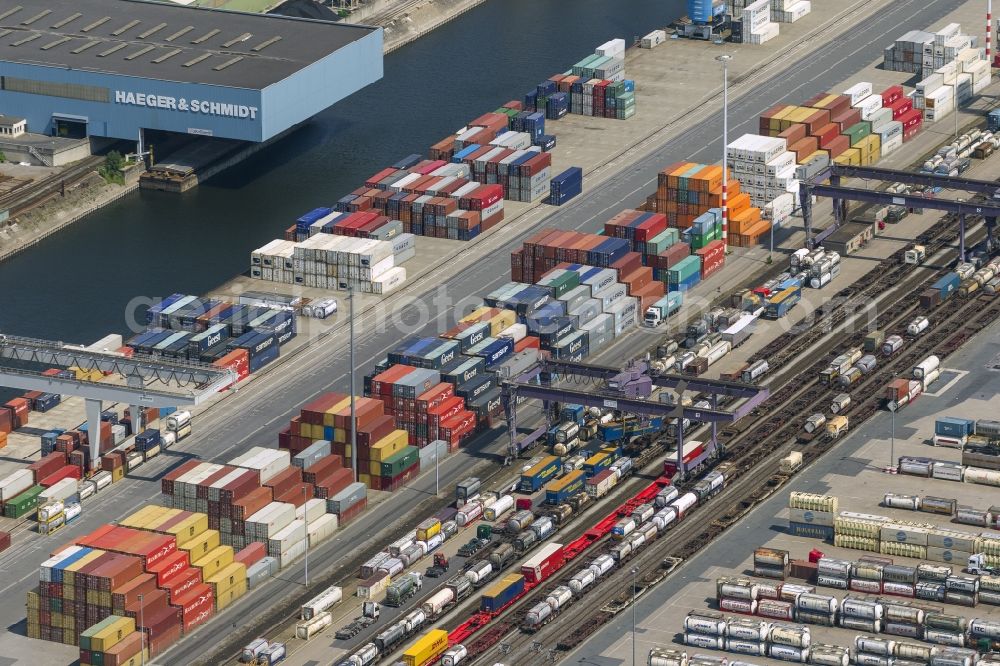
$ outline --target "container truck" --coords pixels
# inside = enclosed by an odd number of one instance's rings
[[[404,602],[415,594],[422,588],[422,579],[420,574],[416,572],[412,572],[392,582],[387,589],[385,599],[383,604],[392,607],[400,607]]]
[[[643,324],[648,327],[655,327],[661,324],[680,309],[683,301],[683,296],[681,292],[669,292],[646,309],[643,320]]]

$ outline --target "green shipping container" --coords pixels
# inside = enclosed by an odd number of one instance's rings
[[[555,292],[555,298],[560,298],[571,290],[579,286],[579,273],[572,271],[567,271],[552,280],[547,286],[553,288]]]
[[[664,251],[674,244],[678,241],[678,230],[675,228],[668,228],[646,243],[645,253],[654,255]]]
[[[490,540],[492,536],[492,527],[490,524],[482,523],[477,526],[477,538],[486,540]]]
[[[843,133],[849,137],[852,146],[871,134],[871,123],[867,121],[863,121],[847,128]]]
[[[672,267],[668,269],[668,283],[678,284],[686,280],[691,276],[700,273],[700,261],[699,257],[693,255],[684,258]]]
[[[4,516],[11,518],[20,518],[33,513],[37,508],[39,495],[46,489],[42,486],[36,485],[7,502],[4,508]]]
[[[99,633],[113,624],[121,618],[113,615],[81,632],[79,639],[79,645],[82,650],[91,650],[91,637]]]
[[[391,456],[380,464],[380,476],[385,477],[394,477],[408,469],[419,460],[419,448],[412,446],[407,446],[398,453]]]

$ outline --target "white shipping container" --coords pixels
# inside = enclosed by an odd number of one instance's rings
[[[336,514],[331,514],[325,513],[315,521],[309,521],[308,528],[309,543],[310,547],[325,540],[334,534],[338,528],[339,520]]]
[[[32,471],[27,469],[21,469],[9,475],[0,482],[0,501],[5,502],[28,489],[34,484],[34,480]]]
[[[78,493],[79,485],[79,480],[72,478],[65,478],[45,489],[39,496],[39,504],[54,501],[62,501],[67,499]]]

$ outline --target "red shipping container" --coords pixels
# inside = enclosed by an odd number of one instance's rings
[[[207,621],[212,617],[214,609],[214,598],[211,587],[205,583],[201,583],[171,603],[172,606],[180,608],[181,610],[183,632],[187,633],[197,626]]]
[[[226,368],[233,370],[236,375],[236,381],[219,389],[220,392],[224,391],[249,376],[249,358],[247,349],[235,349],[213,363],[213,367]]]
[[[10,547],[11,543],[11,537],[10,533],[6,531],[0,530],[0,553]]]
[[[550,575],[561,567],[565,562],[565,554],[563,548],[560,547],[551,553],[535,566],[523,565],[521,569],[521,573],[525,578],[526,582],[536,584],[544,580]]]
[[[144,573],[112,590],[112,605],[115,612],[119,614],[123,613],[125,608],[137,601],[138,596],[148,594],[157,589],[156,578],[155,574]]]
[[[922,125],[916,125],[904,130],[903,134],[903,138],[904,142],[909,141],[919,133],[922,128]]]
[[[252,491],[242,498],[233,502],[230,517],[234,519],[244,520],[261,509],[265,506],[273,501],[273,494],[270,488],[266,487],[261,487]]]
[[[839,156],[851,147],[850,142],[850,137],[846,135],[840,135],[823,148],[829,152],[831,158]]]
[[[31,409],[30,401],[22,397],[9,400],[5,405],[13,410],[14,422],[15,429],[23,427],[28,424],[29,416]]]
[[[518,353],[527,349],[540,349],[540,339],[535,336],[526,336],[515,343],[515,353]]]
[[[271,487],[272,493],[276,498],[284,494],[290,489],[294,487],[302,481],[302,468],[293,465],[279,472],[262,484],[265,487]]]
[[[314,499],[313,485],[307,483],[299,482],[287,490],[284,494],[275,497],[275,501],[294,504],[297,508],[301,506],[309,499]]]
[[[695,254],[700,258],[702,279],[704,279],[724,265],[725,253],[725,244],[720,240],[716,240],[711,242],[704,247],[695,251]]]
[[[913,100],[909,97],[902,97],[888,107],[892,110],[894,120],[900,120],[904,114],[913,109]]]
[[[73,478],[78,480],[82,477],[80,468],[72,465],[67,465],[60,468],[54,473],[39,481],[38,485],[49,487],[62,480],[68,478]]]
[[[103,653],[103,666],[124,666],[130,663],[134,663],[134,660],[144,646],[144,639],[141,632],[133,632]],[[93,663],[92,661],[81,663]]]
[[[202,582],[202,569],[195,567],[189,567],[163,585],[163,589],[167,591],[169,599],[175,599],[185,595],[189,591]]]
[[[345,511],[338,514],[339,527],[341,528],[363,513],[366,509],[367,505],[367,497]]]
[[[200,460],[194,459],[185,462],[169,472],[161,479],[161,491],[163,494],[174,495],[174,481],[204,462]]]
[[[794,123],[786,129],[778,134],[778,138],[782,138],[786,139],[786,145],[790,145],[804,139],[808,134],[806,125],[802,123]]]
[[[378,483],[378,489],[383,491],[392,492],[404,486],[419,475],[419,461],[412,466],[395,477],[372,477],[373,482]]]
[[[67,464],[67,457],[65,453],[61,452],[53,452],[34,462],[26,468],[33,473],[36,484],[40,480],[45,478],[53,474]]]
[[[76,544],[138,557],[145,567],[150,567],[177,550],[175,538],[124,527],[111,527],[110,531],[95,538],[93,534],[82,537],[75,542]]]
[[[464,399],[456,396],[447,400],[438,407],[428,410],[428,426],[438,426],[444,421],[455,417],[464,410]]]
[[[147,639],[147,644],[151,658],[158,656],[164,652],[180,639],[181,635],[181,625],[177,619],[173,623],[159,628],[156,636]]]
[[[166,583],[182,574],[189,566],[189,555],[187,551],[181,550],[177,550],[154,564],[147,567],[146,571],[157,576],[157,585],[162,588]]]
[[[0,406],[0,432],[9,433],[13,431],[14,417],[13,409],[4,406]]]
[[[883,107],[890,106],[890,105],[903,97],[904,92],[902,87],[898,85],[895,85],[888,88],[881,93]]]
[[[625,275],[629,274],[642,267],[642,254],[637,252],[627,252],[622,258],[615,262],[610,267],[618,271],[618,280],[621,281]]]
[[[316,425],[324,425],[324,416],[325,412],[348,397],[345,393],[330,392],[322,394],[307,404],[301,409],[300,414],[301,420],[305,423]]]
[[[256,563],[267,555],[267,548],[263,542],[255,541],[236,553],[234,557],[235,561],[243,564],[248,567]]]
[[[125,608],[125,615],[134,618],[138,624],[140,617],[147,618],[155,615],[169,608],[167,591],[157,589],[147,595],[143,595],[141,602],[137,601]]]
[[[820,148],[824,148],[840,134],[840,128],[835,123],[830,123],[820,128],[819,128],[815,134]]]
[[[904,131],[909,128],[921,125],[923,121],[922,112],[918,109],[912,109],[903,113],[898,119],[903,125]]]
[[[334,472],[325,479],[318,479],[314,487],[315,497],[322,499],[328,499],[344,489],[354,481],[353,471],[348,468],[342,468]]]
[[[327,477],[334,472],[342,468],[343,464],[342,456],[334,454],[324,457],[303,470],[303,481],[310,483],[316,483],[318,479],[322,479]]]
[[[454,395],[454,385],[446,382],[441,382],[429,390],[418,396],[414,406],[417,411],[421,412],[425,412],[429,409],[440,405],[445,400]]]

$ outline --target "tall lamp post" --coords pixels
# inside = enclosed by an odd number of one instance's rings
[[[636,576],[638,572],[637,568],[633,567],[631,570],[632,580],[632,666],[638,666],[638,663],[636,659]]]
[[[356,417],[355,378],[355,364],[354,295],[353,282],[349,287],[349,329],[350,333],[349,346],[350,380],[350,430],[352,482],[358,482],[358,460],[356,427],[357,423]]]
[[[308,501],[307,488],[305,485],[302,489],[304,500],[303,509],[304,507],[303,515],[305,543],[304,572],[304,582],[307,589],[309,585],[309,569],[308,556],[309,550],[308,521],[308,509],[305,503]]]
[[[140,661],[142,666],[145,666],[145,636],[143,610],[143,594],[137,595],[137,600],[139,604],[139,616],[140,638]]]
[[[728,133],[728,64],[733,56],[724,54],[716,56],[716,60],[723,64],[724,79],[723,96],[723,126],[722,149],[723,154],[722,205],[722,239],[726,251],[728,254],[728,198],[727,194],[728,178],[728,159],[727,155]]]

